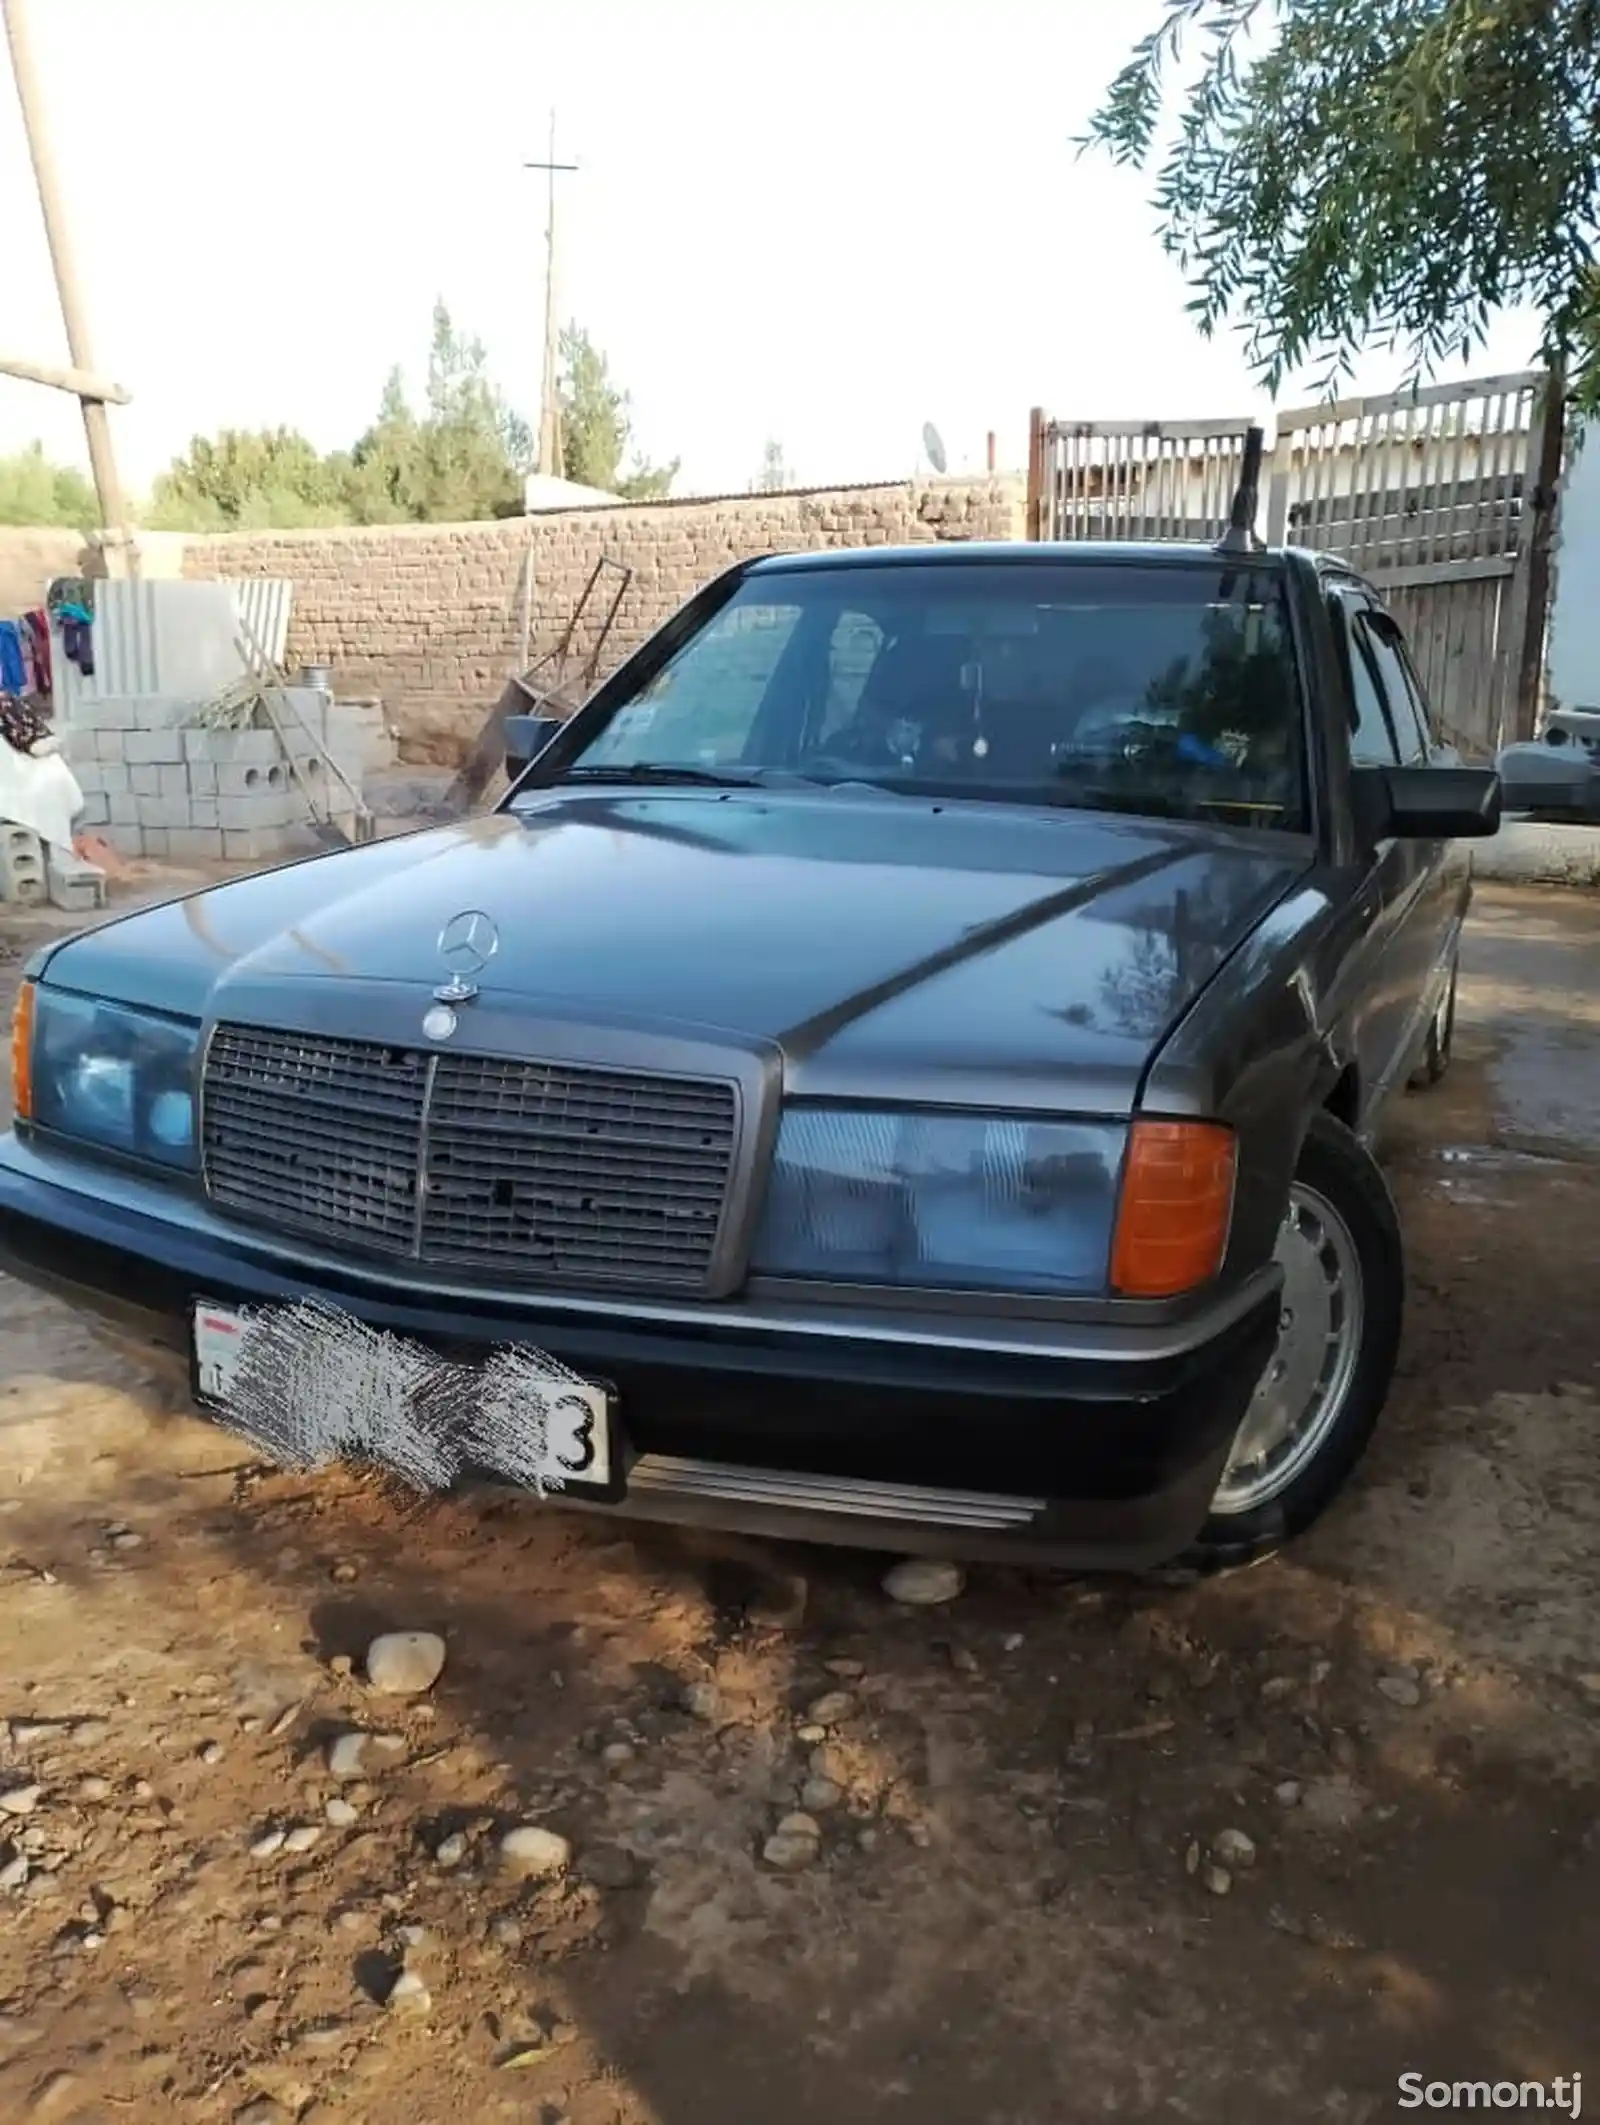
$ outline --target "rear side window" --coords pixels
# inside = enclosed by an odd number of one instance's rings
[[[1390,715],[1380,669],[1373,658],[1370,631],[1362,624],[1361,609],[1356,601],[1343,592],[1337,592],[1329,599],[1350,673],[1352,687],[1350,745],[1351,761],[1358,765],[1396,766],[1400,762],[1400,753]]]

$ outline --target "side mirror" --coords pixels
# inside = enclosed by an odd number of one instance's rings
[[[543,752],[564,727],[562,719],[526,714],[508,716],[505,723],[506,767],[508,775],[515,777]]]
[[[1502,795],[1500,777],[1494,769],[1454,766],[1360,768],[1353,771],[1358,815],[1368,822],[1374,841],[1388,838],[1433,841],[1490,837],[1497,833],[1501,821]]]

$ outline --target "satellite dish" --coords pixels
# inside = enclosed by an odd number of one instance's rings
[[[925,422],[922,431],[922,439],[924,452],[935,473],[943,476],[947,470],[947,457],[943,439],[933,422]]]

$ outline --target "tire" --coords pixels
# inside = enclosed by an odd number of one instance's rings
[[[1389,1393],[1398,1354],[1404,1300],[1404,1252],[1395,1207],[1382,1171],[1351,1132],[1325,1112],[1312,1118],[1296,1170],[1277,1255],[1285,1266],[1284,1312],[1300,1311],[1301,1336],[1286,1327],[1235,1444],[1270,1433],[1279,1411],[1299,1409],[1298,1430],[1259,1459],[1230,1460],[1190,1561],[1208,1569],[1247,1563],[1309,1529],[1338,1494],[1363,1455]],[[1270,1396],[1280,1366],[1291,1393],[1274,1407]],[[1297,1385],[1309,1377],[1322,1405],[1300,1398]],[[1322,1370],[1315,1374],[1320,1342]]]
[[[1438,1084],[1447,1072],[1452,1053],[1456,1010],[1458,963],[1453,959],[1445,992],[1429,1027],[1423,1053],[1409,1080],[1412,1089],[1426,1089]]]

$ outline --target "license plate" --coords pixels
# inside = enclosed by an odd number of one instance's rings
[[[619,1440],[614,1389],[604,1383],[580,1380],[554,1365],[546,1377],[529,1374],[529,1398],[544,1404],[544,1432],[531,1456],[527,1439],[518,1439],[514,1480],[526,1487],[547,1486],[552,1492],[591,1500],[617,1501],[624,1487],[624,1462]],[[238,1309],[201,1300],[191,1314],[194,1399],[226,1418],[237,1415],[242,1429],[249,1430],[248,1415],[233,1408],[251,1316]],[[449,1362],[452,1389],[466,1386],[468,1402],[480,1369]],[[403,1340],[366,1328],[379,1349],[407,1350]],[[538,1367],[537,1353],[526,1353],[531,1365]],[[509,1474],[493,1467],[491,1453],[489,1473]],[[439,1371],[446,1371],[447,1361],[439,1359]]]

